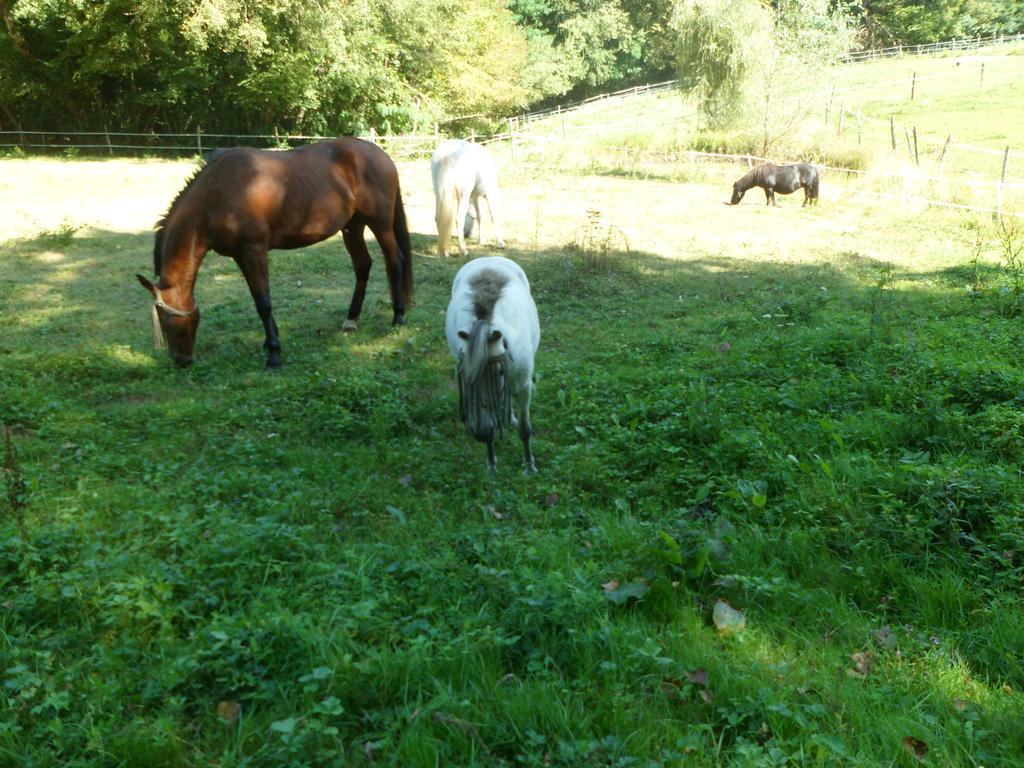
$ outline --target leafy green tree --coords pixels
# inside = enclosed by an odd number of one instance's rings
[[[864,34],[864,42],[867,48],[897,44],[918,44],[978,35],[984,36],[1024,31],[1024,5],[1017,0],[861,0],[852,6],[860,18]]]
[[[474,111],[498,114],[523,107],[531,94],[520,73],[526,68],[528,41],[501,0],[347,0],[337,3],[311,3],[304,0],[124,0],[48,2],[41,0],[0,0],[0,120],[16,126],[64,129],[103,128],[144,131],[210,131],[248,133],[278,129],[289,132],[336,133],[370,127],[402,131],[446,115]]]
[[[530,38],[530,79],[533,91],[543,96],[556,96],[570,92],[581,93],[598,91],[633,83],[645,82],[670,75],[675,67],[675,31],[671,23],[675,2],[671,0],[510,0],[509,7]]]
[[[697,98],[706,122],[710,127],[722,127],[738,119],[749,106],[749,86],[757,70],[758,62],[773,52],[772,15],[758,0],[684,0],[677,21],[679,29],[679,76],[682,87]]]

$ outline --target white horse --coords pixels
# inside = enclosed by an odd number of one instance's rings
[[[539,320],[527,277],[519,265],[509,259],[495,256],[478,258],[470,261],[456,273],[446,317],[446,335],[450,351],[456,360],[460,397],[460,416],[473,438],[487,443],[487,467],[492,474],[495,470],[494,439],[510,425],[516,426],[523,444],[526,473],[537,472],[531,448],[530,404],[533,385],[534,359],[540,338]]]
[[[478,242],[482,241],[483,220],[480,213],[479,201],[482,196],[486,200],[498,248],[505,248],[495,211],[498,194],[496,165],[490,153],[481,145],[461,140],[452,139],[440,142],[432,157],[431,167],[436,203],[435,218],[439,235],[438,253],[443,257],[448,255],[452,233],[457,234],[461,255],[467,255],[465,239],[471,235],[473,224],[470,208],[472,203],[478,225]]]

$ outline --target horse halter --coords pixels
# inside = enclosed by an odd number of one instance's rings
[[[163,299],[160,289],[154,286],[154,309],[160,309],[170,315],[180,317],[189,317],[193,314],[194,310],[190,311],[185,311],[169,306]]]
[[[191,317],[195,310],[186,311],[175,308],[169,305],[163,300],[161,292],[159,288],[153,286],[154,301],[153,305],[152,314],[154,337],[154,349],[163,349],[165,345],[163,332],[160,324],[159,309],[171,316],[180,317]]]
[[[458,363],[457,374],[459,389],[459,409],[461,419],[471,434],[476,438],[483,409],[491,412],[496,433],[501,436],[511,422],[511,401],[508,380],[508,364],[512,357],[507,348],[503,353],[489,357],[476,381],[466,382],[462,360]]]

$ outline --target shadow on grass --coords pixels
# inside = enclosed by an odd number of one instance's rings
[[[915,736],[944,756],[971,747],[951,697],[982,697],[987,739],[1020,746],[1007,723],[1020,709],[1019,695],[999,697],[1002,681],[1021,686],[1022,619],[1006,607],[1021,585],[1019,538],[1022,373],[1010,364],[1016,330],[1009,321],[980,317],[960,293],[852,253],[831,263],[786,264],[720,257],[668,260],[637,252],[507,251],[529,274],[543,325],[533,417],[540,476],[522,477],[514,438],[500,445],[498,477],[485,476],[482,449],[462,431],[442,325],[452,278],[463,260],[432,257],[433,237],[414,235],[416,299],[404,328],[392,329],[385,273],[376,260],[360,332],[349,337],[339,330],[354,280],[341,240],[271,255],[271,283],[287,364],[275,373],[264,373],[261,326],[235,264],[210,254],[196,291],[203,311],[195,368],[181,372],[150,349],[149,300],[132,275],[148,271],[151,235],[80,231],[72,239],[10,242],[1,261],[0,420],[10,425],[29,492],[28,543],[6,545],[3,576],[15,595],[5,629],[19,648],[40,628],[76,635],[56,652],[89,659],[111,683],[103,700],[90,699],[87,680],[67,683],[115,722],[128,705],[183,732],[205,722],[201,744],[221,753],[226,732],[212,711],[218,701],[242,701],[263,731],[336,697],[345,744],[386,739],[397,747],[407,729],[443,742],[456,722],[480,721],[485,739],[519,749],[524,732],[593,739],[653,722],[637,750],[650,758],[689,721],[706,719],[728,750],[822,730],[847,740],[867,762],[899,752],[901,736]],[[706,608],[721,596],[746,609],[755,625],[745,641],[721,640],[709,626]],[[698,664],[713,669],[718,701],[671,697]],[[614,578],[650,587],[640,606],[613,607],[600,588]],[[850,678],[851,654],[867,648],[886,671]],[[143,667],[90,653],[113,636]],[[725,559],[710,532],[720,518],[735,530]],[[902,646],[874,648],[876,632],[891,624]],[[899,719],[880,736],[867,733],[880,710]],[[68,720],[93,717],[76,703],[61,711]],[[427,703],[451,717],[415,719]],[[34,548],[32,569],[15,568],[27,546]],[[173,671],[159,660],[183,653]]]

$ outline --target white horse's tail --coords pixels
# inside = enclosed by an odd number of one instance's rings
[[[454,158],[449,156],[436,163],[432,169],[433,173],[433,183],[435,195],[435,217],[438,233],[438,255],[443,256],[448,252],[457,214],[458,200]]]

